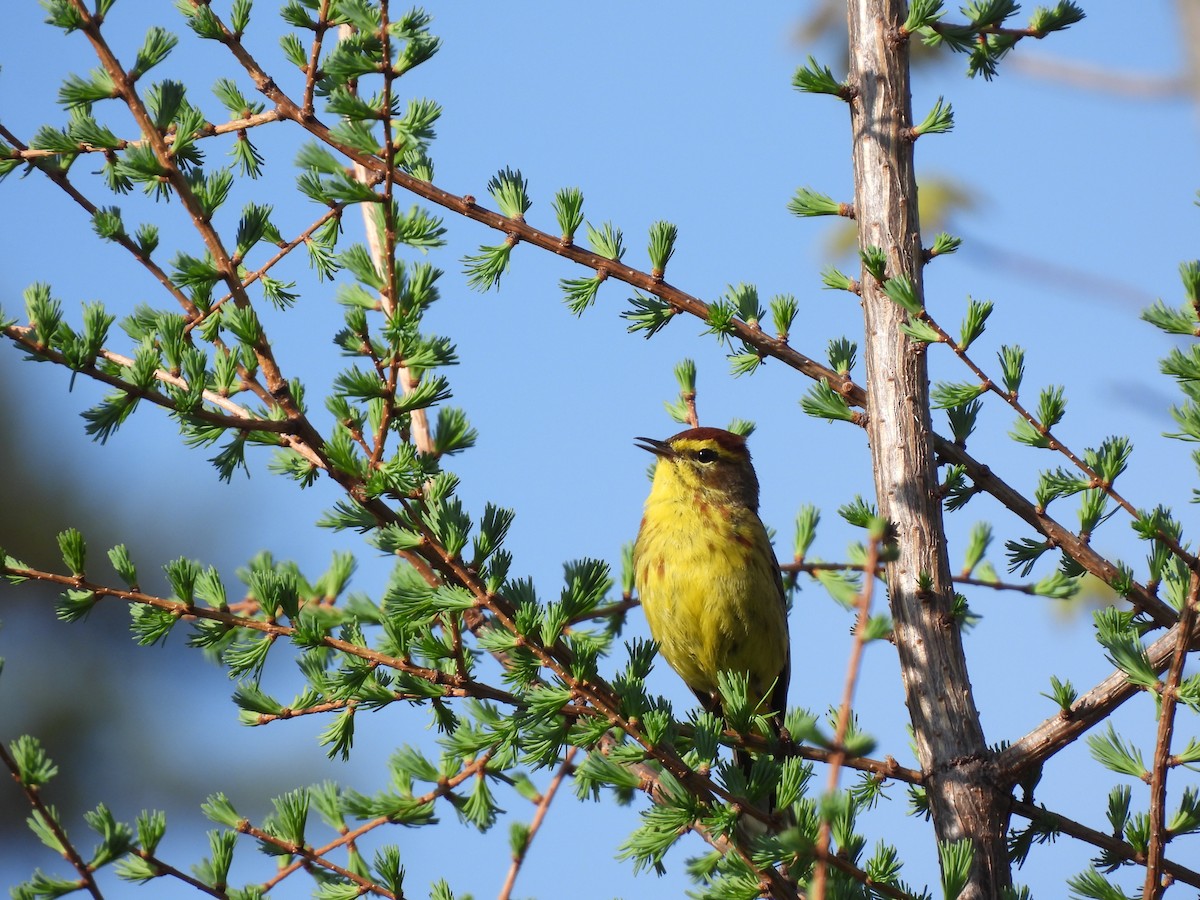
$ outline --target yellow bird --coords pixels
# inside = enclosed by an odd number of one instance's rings
[[[790,669],[790,645],[782,579],[769,537],[758,515],[759,484],[743,437],[721,429],[704,427],[684,431],[666,440],[637,438],[640,447],[659,457],[634,550],[635,584],[653,636],[663,656],[710,712],[721,712],[716,674],[723,671],[747,674],[751,701],[780,726],[785,711]]]

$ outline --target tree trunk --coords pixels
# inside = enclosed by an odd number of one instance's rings
[[[1006,850],[1007,798],[991,786],[990,761],[969,681],[959,627],[952,615],[954,593],[944,533],[930,418],[925,350],[900,332],[906,313],[886,297],[878,283],[864,270],[861,278],[865,328],[869,431],[879,512],[896,526],[900,555],[886,567],[889,598],[906,697],[938,840],[972,839],[975,846],[974,866],[963,900],[997,897],[1012,880]],[[898,31],[906,13],[904,0],[849,0],[850,85],[857,92],[851,103],[855,204],[860,247],[878,246],[886,252],[888,277],[907,275],[922,298],[922,255],[914,173],[908,44]]]

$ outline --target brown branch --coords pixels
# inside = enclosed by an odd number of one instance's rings
[[[71,842],[54,813],[42,800],[37,786],[27,784],[23,779],[15,760],[8,752],[6,747],[0,743],[0,760],[8,770],[37,816],[53,835],[60,848],[60,852],[80,876],[79,887],[86,890],[97,900],[103,900],[102,896],[91,869],[83,860]]]
[[[467,676],[467,666],[463,646],[463,640],[460,615],[454,613],[446,613],[441,616],[442,629],[450,631],[452,642],[451,652],[455,662],[456,670],[460,675]],[[446,620],[449,620],[448,626]]]
[[[265,844],[269,844],[289,855],[297,856],[307,865],[316,866],[329,871],[359,886],[363,893],[371,893],[394,900],[403,900],[404,894],[396,894],[374,881],[329,860],[304,846],[280,839],[263,830],[246,823],[239,823],[238,831],[254,838]]]
[[[1046,449],[1059,452],[1090,480],[1088,488],[1099,489],[1136,520],[1141,517],[1139,511],[1115,489],[1112,482],[1104,479],[1066,444],[1052,434],[1051,428],[1038,420],[1019,400],[1017,393],[1006,391],[983,371],[968,354],[966,348],[956,341],[925,309],[915,317],[930,327],[979,380],[981,388],[998,396],[1038,433],[1044,437],[1047,443]],[[1175,537],[1160,530],[1157,537],[1194,572],[1200,575],[1200,560],[1185,549]]]
[[[388,816],[381,816],[370,820],[354,829],[347,830],[339,838],[312,852],[317,856],[323,857],[339,847],[351,845],[359,838],[377,828],[390,823]],[[261,885],[264,895],[292,874],[305,866],[305,860],[296,860],[283,867],[270,879]],[[451,790],[451,781],[455,786],[462,781],[462,771],[447,782],[446,791]],[[441,785],[436,792],[440,797]],[[432,801],[417,800],[417,803]]]
[[[568,620],[569,625],[620,615],[630,610],[640,607],[640,599],[627,595],[619,601],[597,607],[590,612],[580,613]]]
[[[697,406],[697,395],[695,391],[686,391],[681,394],[681,398],[684,402],[687,410],[686,423],[692,428],[699,427],[699,422]]]
[[[1083,539],[1053,519],[1014,488],[993,473],[989,467],[976,460],[963,448],[944,438],[934,436],[934,447],[940,461],[963,466],[975,485],[991,495],[1012,512],[1048,539],[1053,546],[1061,550],[1090,573],[1109,585],[1119,582],[1124,576],[1115,564],[1099,554]],[[1160,626],[1171,627],[1178,621],[1176,611],[1139,582],[1131,581],[1126,597],[1135,607],[1149,616]]]
[[[1145,900],[1159,900],[1166,886],[1163,882],[1165,847],[1168,840],[1166,816],[1166,798],[1167,778],[1179,687],[1189,649],[1189,635],[1196,620],[1197,598],[1200,593],[1200,576],[1193,572],[1190,579],[1187,595],[1183,602],[1179,625],[1179,632],[1165,683],[1162,687],[1160,695],[1161,704],[1150,785],[1149,832],[1145,878],[1142,895]]]
[[[0,575],[61,585],[70,589],[92,593],[99,598],[110,597],[130,603],[143,604],[172,613],[179,619],[203,619],[222,623],[230,627],[243,628],[276,637],[290,637],[296,633],[296,628],[275,622],[237,616],[223,610],[189,604],[179,600],[167,599],[135,590],[120,589],[92,582],[81,576],[70,576],[28,568],[0,565]],[[464,695],[520,706],[520,702],[513,694],[463,676],[416,665],[406,658],[392,656],[337,638],[325,636],[319,640],[320,645],[376,664],[410,674],[445,688],[464,691]]]
[[[893,779],[910,784],[921,785],[925,780],[925,775],[920,770],[902,766],[892,757],[888,756],[881,760],[866,757],[848,756],[842,750],[840,764],[844,768],[866,772],[879,777]],[[783,755],[792,755],[808,760],[831,764],[836,751],[796,744],[782,747]]]
[[[314,104],[315,88],[318,77],[320,57],[322,52],[324,36],[327,30],[331,27],[329,23],[329,12],[330,0],[322,0],[321,5],[314,28],[314,36],[309,55],[309,62],[305,71],[305,82],[303,92],[303,112],[306,117],[312,117],[314,112]]]
[[[288,421],[256,418],[245,408],[214,391],[206,389],[201,393],[205,401],[228,411],[231,415],[223,415],[200,408],[185,413],[189,418],[231,429],[277,433],[295,448],[302,452],[306,449],[300,442],[292,440],[288,431],[292,426]],[[146,400],[173,412],[179,412],[178,404],[172,397],[144,389],[90,364],[74,370],[95,380],[117,388],[130,396]],[[32,327],[15,325],[3,328],[3,334],[32,353],[49,361],[71,367],[63,354],[30,338]],[[156,369],[154,374],[157,381],[186,390],[190,387],[186,380],[163,369]],[[132,368],[134,360],[114,352],[101,349],[96,355],[124,368]],[[306,454],[315,464],[324,466],[311,452]]]
[[[1092,845],[1111,855],[1136,864],[1145,865],[1146,861],[1145,855],[1137,851],[1128,843],[1110,834],[1098,831],[1044,807],[1013,798],[1011,811],[1033,822],[1044,822],[1057,831]],[[1170,860],[1163,860],[1161,870],[1179,881],[1200,888],[1200,873]]]
[[[346,204],[337,203],[294,239],[282,245],[279,251],[261,266],[240,280],[243,290],[259,280],[269,271],[299,246],[306,243],[311,236],[331,219],[340,216]],[[231,291],[213,303],[208,310],[189,322],[184,332],[191,332],[235,296]]]
[[[16,159],[28,162],[79,154],[108,153],[117,150],[125,150],[146,145],[146,139],[121,140],[117,147],[99,147],[84,143],[69,151],[34,149],[12,139],[10,134],[5,130],[5,134],[14,146],[7,154],[0,154],[0,158]],[[228,121],[219,125],[208,123],[195,136],[201,140],[249,129],[280,120],[280,114],[274,110],[267,110],[259,113]],[[165,134],[164,139],[168,145],[174,142],[175,134]]]
[[[196,316],[199,312],[191,300],[151,258],[127,235],[122,234],[113,236],[113,241],[128,251],[171,295],[185,311],[189,318]],[[56,167],[38,167],[40,171],[80,206],[92,217],[100,209],[78,190],[70,180],[66,172]],[[17,147],[26,146],[2,125],[0,125],[0,135]]]
[[[249,725],[260,726],[309,715],[316,715],[339,711],[362,705],[363,701],[356,699],[327,701],[300,708],[285,708],[277,713],[259,713]],[[464,698],[477,696],[475,691],[460,687],[442,686],[442,698],[453,697]],[[418,702],[426,699],[426,694],[401,691],[393,691],[392,701],[403,701]],[[564,708],[564,714],[587,715],[588,711],[585,707],[570,706]],[[510,694],[502,701],[516,708],[522,708],[524,704],[517,696]],[[493,697],[492,700],[501,701],[500,697]],[[371,705],[376,705],[379,701],[373,700]]]
[[[841,768],[846,757],[845,738],[850,723],[853,700],[861,667],[861,663],[875,582],[875,577],[867,577],[858,598],[856,624],[835,731],[825,794],[832,797],[838,789]],[[826,895],[827,867],[831,837],[831,824],[828,818],[822,817],[814,850],[817,859],[810,890],[811,900],[824,900]],[[880,537],[873,537],[867,549],[867,557],[863,567],[864,572],[875,572],[879,566]]]
[[[887,884],[876,880],[863,870],[855,866],[835,853],[826,855],[822,861],[826,862],[829,866],[850,876],[865,886],[871,889],[871,895],[876,894],[896,900],[918,900],[918,897]],[[810,889],[808,896],[815,896]]]
[[[814,575],[821,571],[864,571],[864,565],[847,562],[798,560],[790,563],[783,563],[779,566],[784,573]],[[1010,591],[1035,596],[1043,596],[1036,591],[1036,584],[1017,583],[986,579],[967,575],[955,575],[951,578],[955,584],[983,587],[999,591]],[[877,567],[875,576],[880,577],[886,572],[882,567]],[[600,609],[591,615],[599,617]],[[631,605],[637,605],[637,601],[631,600]]]
[[[1070,710],[1056,714],[1000,752],[995,759],[997,779],[1002,783],[1013,783],[1028,768],[1042,763],[1107,716],[1142,689],[1132,684],[1124,671],[1117,669],[1071,705]],[[1194,621],[1187,630],[1178,624],[1144,649],[1150,665],[1157,673],[1167,669],[1181,644],[1194,647],[1200,636],[1200,628]]]
[[[337,839],[320,848],[313,850],[282,841],[254,828],[247,822],[240,823],[237,830],[279,847],[301,858],[280,869],[273,877],[262,885],[263,893],[268,892],[307,863],[322,866],[343,875],[347,871],[323,859],[326,855],[339,847],[351,844],[370,831],[391,821],[388,816],[382,816],[371,820],[356,829],[349,830]],[[470,778],[481,774],[490,760],[491,751],[483,753],[465,766],[457,774],[439,782],[435,788],[418,798],[413,798],[414,805],[420,806],[434,803],[439,798],[447,796],[459,785]],[[395,896],[380,887],[358,876],[348,876],[359,885],[389,897]]]
[[[529,847],[537,833],[562,782],[572,767],[572,761],[577,752],[578,747],[570,747],[564,756],[561,766],[552,779],[545,792],[537,803],[537,808],[521,847],[515,854],[497,900],[509,900],[516,879],[526,857]]]
[[[225,891],[215,888],[179,869],[167,863],[141,848],[133,848],[129,852],[145,861],[157,870],[159,876],[167,876],[183,882],[194,889],[223,900],[227,900],[228,895]]]
[[[1048,33],[1032,28],[1013,28],[1000,25],[966,26],[938,21],[928,23],[927,27],[936,32],[941,33],[961,34],[964,28],[968,29],[977,35],[997,35],[1017,38],[1019,40],[1025,38],[1042,38]],[[901,27],[897,31],[902,35],[907,36],[912,34]]]

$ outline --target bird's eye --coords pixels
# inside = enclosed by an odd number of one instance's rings
[[[696,457],[699,462],[704,463],[712,463],[718,459],[718,453],[714,450],[709,448],[705,448],[698,451]]]

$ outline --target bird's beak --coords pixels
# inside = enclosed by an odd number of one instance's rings
[[[667,457],[673,455],[672,448],[668,442],[644,437],[639,437],[635,439],[635,446],[652,453],[660,457]]]

